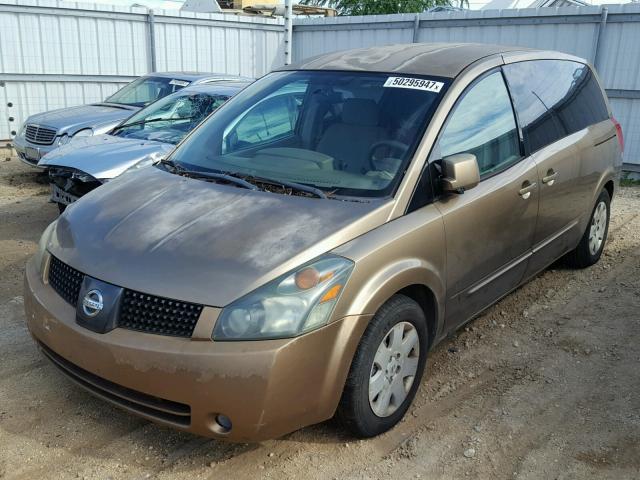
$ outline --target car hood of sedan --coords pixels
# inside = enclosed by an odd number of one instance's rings
[[[91,192],[67,208],[58,220],[47,248],[55,256],[79,271],[103,281],[152,295],[218,307],[223,307],[276,277],[382,224],[388,216],[390,200],[363,202],[304,197],[257,191],[175,175],[156,167],[148,167],[134,173],[124,175]]]
[[[78,138],[44,156],[37,165],[41,167],[48,167],[57,166],[74,168],[87,173],[97,179],[111,179],[119,175],[138,162],[150,158],[155,159],[167,154],[174,148],[173,144],[156,141],[130,139],[105,134]]]
[[[110,125],[116,125],[139,110],[137,107],[111,104],[91,104],[54,110],[33,115],[28,118],[26,123],[35,124],[52,128],[57,130],[58,134],[68,133],[73,134],[82,129],[87,128],[98,128]]]

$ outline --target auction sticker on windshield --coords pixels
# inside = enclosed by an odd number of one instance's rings
[[[385,87],[414,89],[427,91],[435,93],[439,93],[444,85],[444,83],[426,79],[407,77],[389,77],[383,85]]]
[[[188,86],[190,82],[181,80],[173,79],[169,82],[170,85],[174,85],[184,87]]]

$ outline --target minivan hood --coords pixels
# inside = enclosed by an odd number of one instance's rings
[[[89,174],[97,179],[111,179],[119,175],[138,162],[150,158],[155,159],[167,154],[173,149],[175,145],[162,142],[125,138],[105,134],[94,136],[77,138],[65,145],[54,150],[43,157],[38,164],[39,167],[46,167],[57,166],[74,168]]]
[[[82,129],[87,128],[92,128],[97,129],[116,125],[139,110],[139,107],[109,104],[91,104],[54,110],[33,115],[28,118],[25,123],[31,123],[56,129],[58,134],[67,133],[73,134]]]
[[[152,166],[120,177],[89,193],[66,209],[58,221],[48,247],[52,254],[79,271],[106,282],[145,293],[212,306],[223,307],[272,279],[380,225],[387,217],[391,201],[358,202],[311,198],[256,191],[177,176]]]

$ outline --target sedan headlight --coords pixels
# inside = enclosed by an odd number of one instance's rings
[[[94,133],[92,129],[90,128],[87,128],[80,130],[73,135],[73,138],[77,138],[84,137],[92,136]]]
[[[123,173],[133,172],[145,167],[152,165],[162,159],[162,153],[154,152],[149,155],[141,160],[137,162],[125,170]]]
[[[43,233],[39,241],[38,247],[36,252],[34,256],[34,261],[39,273],[42,274],[44,263],[46,249],[56,225],[57,219],[50,224],[46,228]]]
[[[216,323],[213,334],[213,340],[257,340],[293,337],[320,327],[326,324],[341,294],[353,268],[353,262],[343,257],[327,255],[280,277],[231,304],[222,311]]]
[[[60,146],[67,144],[70,140],[71,138],[69,135],[65,134],[64,134],[59,137],[58,144]]]

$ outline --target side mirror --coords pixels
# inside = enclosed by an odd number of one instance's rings
[[[468,153],[462,153],[449,156],[442,159],[442,187],[445,192],[461,193],[478,185],[480,178],[478,163],[475,155]]]

